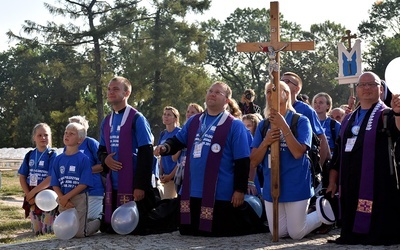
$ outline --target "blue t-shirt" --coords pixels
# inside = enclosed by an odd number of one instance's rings
[[[312,107],[305,103],[301,101],[296,100],[293,106],[297,113],[301,114],[305,116],[309,119],[311,126],[312,130],[316,135],[320,135],[324,133],[324,131],[320,123],[318,116],[316,112]]]
[[[230,201],[234,192],[234,160],[249,157],[250,153],[250,149],[247,145],[248,145],[247,129],[241,120],[234,119],[231,127],[229,131],[226,143],[223,149],[222,158],[220,164],[216,189],[215,199],[218,200]],[[194,144],[199,143],[200,134],[203,134],[203,144],[200,157],[194,157],[195,144],[192,147],[192,151],[187,153],[187,157],[190,157],[190,197],[202,198],[203,194],[203,189],[205,169],[208,156],[211,149],[211,140],[216,129],[215,125],[211,126],[209,125],[216,124],[220,121],[221,117],[206,115],[203,114],[200,118],[201,119]],[[188,133],[189,126],[195,116],[193,116],[188,120],[180,131],[176,135],[178,140],[185,145],[187,145]],[[201,128],[201,127],[205,118],[205,127],[210,129],[204,133],[201,133]]]
[[[295,159],[287,146],[285,138],[281,134],[280,143],[280,191],[279,202],[291,202],[298,201],[310,198],[313,194],[311,177],[310,163],[305,153],[300,159]],[[309,149],[312,141],[312,132],[309,120],[303,115],[298,118],[297,128],[298,134],[296,139],[301,144],[305,144]],[[271,189],[271,173],[269,164],[270,148],[269,148],[262,161],[264,177],[263,196],[264,200],[272,202]],[[255,133],[252,145],[253,148],[258,148],[264,138],[262,135],[262,130],[265,120],[264,120],[259,123]],[[289,110],[285,119],[288,125],[290,124],[293,117],[293,112]]]
[[[53,164],[51,178],[51,186],[58,186],[61,190],[64,195],[68,193],[80,184],[88,185],[88,187],[80,193],[88,192],[89,187],[94,186],[93,185],[92,170],[92,166],[88,157],[83,153],[79,151],[72,155],[67,155],[63,153],[57,156]]]
[[[172,160],[172,156],[170,155],[166,156],[162,156],[161,159],[163,171],[163,174],[170,174],[173,170],[177,164],[177,163]],[[173,131],[169,132],[166,130],[164,130],[161,134],[158,145],[162,144],[169,138],[171,138],[182,129],[180,127],[176,127]]]
[[[327,117],[327,119],[320,121],[327,139],[330,150],[331,148],[331,153],[332,155],[334,151],[333,150],[335,147],[335,143],[333,139],[331,128],[331,121],[332,119],[335,123],[335,136],[333,137],[338,138],[339,136],[340,128],[341,126],[339,122],[329,117]]]
[[[151,145],[154,137],[152,135],[150,126],[146,118],[140,113],[137,118],[135,126],[133,126],[132,141],[132,146],[133,150],[132,155],[135,166],[136,164],[137,148],[146,145]],[[117,153],[113,156],[114,160],[118,161],[119,135],[119,130],[109,136],[113,136],[113,140],[111,144],[111,152]],[[124,113],[125,112],[115,113],[114,111],[112,123],[112,127],[117,128],[120,126]],[[118,189],[118,171],[112,171],[111,174],[113,189],[116,190]],[[104,138],[104,126],[105,118],[101,125],[101,130],[100,145],[106,147],[105,139],[110,140],[110,138]],[[127,126],[132,126],[131,124]]]
[[[49,176],[51,175],[51,167],[57,155],[58,154],[54,151],[50,154],[49,148],[40,153],[36,147],[34,150],[29,153],[29,159],[26,159],[27,155],[25,157],[17,173],[26,177],[27,184],[30,186],[31,175],[37,175],[37,184],[38,185]]]
[[[99,142],[93,138],[89,137],[86,137],[84,141],[79,145],[79,150],[83,153],[89,158],[92,167],[93,166],[101,163],[97,156],[98,146],[99,148]],[[104,194],[104,187],[102,182],[101,175],[100,173],[92,173],[93,181],[93,186],[89,188],[89,195],[92,196],[103,196]]]

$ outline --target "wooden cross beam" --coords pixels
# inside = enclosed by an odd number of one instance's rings
[[[279,113],[280,93],[280,75],[279,68],[280,58],[279,51],[293,51],[314,50],[314,41],[288,42],[281,42],[280,37],[279,2],[270,2],[270,42],[262,42],[240,43],[237,44],[237,52],[266,52],[269,56],[270,81],[273,82],[274,87],[271,95],[272,101],[272,108],[276,109]],[[275,141],[271,146],[271,192],[273,200],[273,221],[272,240],[276,243],[279,239],[279,224],[278,201],[280,194],[280,163],[279,159],[280,145],[280,141]]]
[[[348,51],[351,51],[352,48],[351,43],[351,39],[353,38],[357,38],[357,35],[355,34],[351,35],[351,31],[350,30],[346,30],[346,35],[348,36],[344,36],[341,38],[341,42],[345,42],[347,40],[348,45],[347,48]]]

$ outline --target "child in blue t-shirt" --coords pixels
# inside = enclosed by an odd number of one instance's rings
[[[93,181],[91,173],[91,163],[88,157],[78,149],[80,144],[82,143],[86,136],[86,131],[83,125],[76,123],[71,123],[66,126],[66,129],[64,135],[64,143],[66,147],[65,151],[56,158],[53,164],[51,179],[51,185],[58,196],[59,210],[60,213],[70,208],[75,208],[78,214],[79,228],[75,237],[84,237],[89,236],[97,232],[100,227],[100,219],[98,219],[88,222],[88,188],[93,185]]]
[[[26,154],[22,163],[18,171],[21,188],[23,189],[25,196],[23,207],[25,210],[25,216],[30,217],[32,229],[35,235],[53,233],[53,224],[55,217],[56,209],[49,211],[42,211],[36,204],[35,196],[42,190],[49,188],[50,184],[51,165],[57,154],[54,150],[51,149],[51,130],[47,123],[39,123],[33,128],[32,139],[35,144],[35,149],[30,151]]]
[[[88,156],[92,166],[91,168],[92,170],[93,186],[90,187],[88,193],[88,219],[91,220],[99,218],[101,215],[103,210],[104,188],[102,177],[100,173],[103,171],[100,160],[98,158],[97,153],[99,145],[98,141],[92,137],[86,136],[86,137],[79,146],[79,150],[87,156]],[[69,122],[76,122],[83,125],[87,133],[89,127],[89,123],[85,116],[76,115],[69,118]]]

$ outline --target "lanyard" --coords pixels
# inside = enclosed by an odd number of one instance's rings
[[[357,136],[359,132],[361,125],[366,114],[368,110],[363,110],[359,109],[356,114],[355,120],[354,120],[352,128],[351,127],[351,131],[355,137],[356,136]]]
[[[47,152],[48,148],[46,148],[41,154],[39,158],[40,159],[37,159],[37,155],[38,149],[36,149],[35,156],[35,169],[39,168],[38,167],[38,164],[40,161],[43,155],[43,154]]]
[[[356,116],[355,121],[355,125],[356,125],[360,126],[361,125],[364,118],[368,110],[359,110],[357,115]]]
[[[207,128],[206,123],[206,122],[208,115],[206,111],[201,127],[200,141],[202,141],[202,140],[207,133],[211,128],[211,127],[215,125],[224,112],[221,112],[211,123]]]

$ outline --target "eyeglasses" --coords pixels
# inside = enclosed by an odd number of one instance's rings
[[[367,87],[367,86],[372,88],[373,87],[380,85],[379,83],[373,82],[368,82],[366,83],[358,83],[357,82],[356,87],[360,87],[363,88]]]
[[[281,81],[285,82],[287,84],[291,83],[296,86],[298,86],[298,84],[294,82],[289,79],[281,79]]]
[[[210,89],[207,91],[207,94],[209,94],[221,95],[225,97],[227,96],[222,92],[218,91],[214,91]]]

